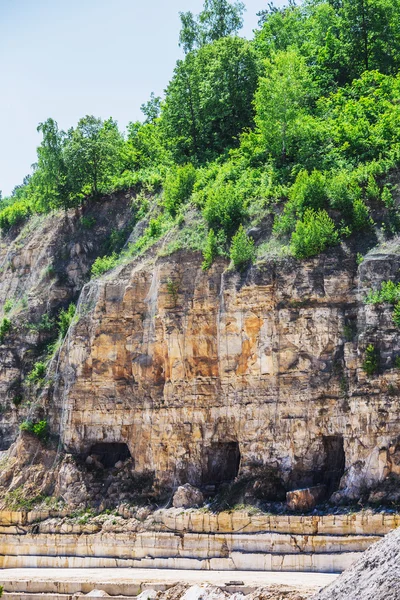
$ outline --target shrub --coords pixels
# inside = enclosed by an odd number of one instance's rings
[[[373,220],[371,219],[369,209],[361,199],[356,199],[353,204],[352,229],[355,231],[361,231],[365,229],[369,229],[373,224]]]
[[[8,314],[12,309],[14,305],[14,301],[11,299],[7,299],[4,305],[3,309],[5,314]]]
[[[398,327],[400,327],[400,301],[398,302],[397,302],[394,308],[393,315],[393,320],[394,324]]]
[[[254,261],[255,257],[254,241],[246,233],[242,225],[241,225],[232,240],[230,252],[230,257],[234,265],[238,270],[242,270],[250,263]]]
[[[66,335],[76,312],[76,307],[72,302],[66,310],[62,309],[59,314],[57,323],[60,334],[63,339]]]
[[[117,253],[112,253],[111,255],[102,257],[98,257],[94,262],[91,269],[91,273],[93,277],[97,277],[108,271],[112,269],[116,266],[118,259]]]
[[[217,238],[213,229],[210,229],[207,238],[206,244],[203,253],[203,257],[202,270],[208,270],[211,266],[214,260],[218,253],[218,247]]]
[[[400,356],[397,356],[394,361],[394,366],[396,369],[400,369]]]
[[[31,371],[28,375],[27,377],[28,381],[35,383],[37,383],[41,382],[44,378],[46,374],[46,365],[43,361],[39,361],[34,364],[34,365]]]
[[[293,232],[291,240],[291,249],[294,255],[298,258],[305,258],[314,256],[322,252],[328,247],[338,244],[339,240],[339,236],[334,223],[325,210],[315,211],[312,209],[307,209],[302,220],[297,222],[295,231]]]
[[[49,434],[49,429],[47,421],[45,420],[35,423],[28,420],[23,422],[20,426],[20,430],[29,432],[36,436],[38,439],[44,442],[47,441]]]
[[[11,327],[11,320],[5,317],[0,321],[0,343],[4,343],[3,342],[8,332],[10,331]]]
[[[15,407],[19,407],[22,404],[23,398],[22,394],[17,394],[13,397],[12,401]]]
[[[400,283],[396,284],[392,281],[388,281],[386,282],[382,282],[380,290],[372,291],[368,293],[365,299],[365,304],[379,304],[384,303],[395,304],[400,301]]]
[[[79,223],[82,228],[88,230],[93,228],[94,227],[96,223],[96,219],[92,216],[82,216],[80,219]]]
[[[203,214],[210,228],[216,230],[220,228],[224,231],[229,240],[248,214],[247,213],[242,196],[237,191],[232,184],[221,185],[217,188],[211,188],[207,196]]]
[[[191,163],[183,166],[170,170],[167,175],[164,185],[164,205],[168,212],[174,217],[176,214],[180,206],[190,198],[196,179],[196,170]]]
[[[29,217],[31,211],[29,207],[26,202],[22,201],[17,201],[0,211],[0,228],[5,231],[9,230],[14,226],[19,224]]]
[[[364,359],[362,366],[363,369],[368,376],[372,376],[378,371],[379,365],[379,351],[371,344],[369,344],[366,349]]]
[[[382,194],[382,201],[385,206],[388,210],[393,210],[395,207],[395,202],[393,196],[391,192],[387,186],[384,187]]]

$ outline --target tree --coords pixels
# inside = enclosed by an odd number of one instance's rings
[[[42,133],[43,137],[42,143],[37,150],[37,154],[38,158],[36,176],[37,189],[41,198],[41,203],[45,208],[50,209],[61,207],[67,210],[71,205],[67,168],[64,156],[64,148],[66,135],[63,131],[59,130],[57,122],[50,118],[44,122],[39,124],[37,130]]]
[[[245,5],[241,2],[235,2],[232,4],[226,0],[205,0],[203,10],[198,16],[194,16],[191,12],[180,13],[181,25],[182,25],[179,38],[179,43],[186,54],[197,48],[200,48],[205,45],[227,36],[236,35],[243,25],[243,13],[245,9]]]
[[[79,121],[76,129],[69,130],[65,146],[65,154],[68,173],[73,191],[78,196],[90,194],[96,197],[107,185],[111,176],[115,174],[121,161],[121,153],[123,142],[123,138],[118,130],[116,122],[111,119],[104,121],[93,116],[87,116]]]
[[[272,58],[265,61],[266,73],[260,80],[255,102],[256,106],[256,122],[262,134],[268,150],[274,157],[284,163],[291,157],[296,134],[302,118],[307,113],[306,108],[312,97],[312,80],[304,59],[296,51],[291,50],[284,52],[277,52]]]
[[[155,96],[153,91],[150,96],[150,100],[145,103],[141,105],[141,111],[145,116],[146,118],[144,122],[146,124],[154,123],[160,115],[161,109],[161,98]]]
[[[161,122],[165,140],[178,163],[183,163],[194,159],[200,162],[213,158],[235,144],[235,140],[242,130],[252,126],[254,117],[253,100],[258,74],[258,61],[250,43],[240,38],[226,37],[187,55],[184,61],[178,61],[173,77],[166,91],[166,98],[162,109]]]

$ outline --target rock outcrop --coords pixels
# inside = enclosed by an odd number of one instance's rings
[[[396,278],[400,265],[400,244],[396,241],[369,254],[358,268],[353,251],[343,246],[313,260],[299,262],[291,259],[261,262],[242,274],[227,270],[227,262],[219,258],[210,271],[203,272],[201,255],[184,251],[166,257],[157,256],[158,246],[139,259],[128,259],[109,273],[85,286],[79,298],[77,321],[70,330],[37,408],[49,420],[53,436],[58,436],[57,467],[52,486],[68,502],[82,500],[86,493],[101,504],[104,494],[114,502],[130,502],[133,494],[172,494],[178,486],[188,483],[211,495],[222,485],[236,482],[236,501],[283,501],[288,490],[325,485],[327,497],[338,503],[370,498],[380,503],[399,495],[400,453],[399,375],[395,360],[400,353],[400,339],[388,306],[375,307],[364,304],[365,293],[385,280]],[[82,260],[74,242],[62,264],[69,283],[67,289],[40,279],[31,298],[44,298],[44,289],[49,290],[52,305],[78,294],[93,255],[88,252]],[[3,396],[9,397],[10,384],[25,371],[5,358],[2,364]],[[366,348],[371,344],[380,352],[377,373],[367,376],[363,368]],[[11,443],[19,416],[14,418],[10,436],[4,421],[3,449]],[[36,272],[62,251],[47,244],[46,260],[35,268]],[[19,362],[24,355],[14,334],[8,340],[16,349]],[[1,349],[4,358],[10,349],[6,343]],[[121,226],[127,221],[127,213],[122,212]],[[0,496],[7,492],[6,482]]]

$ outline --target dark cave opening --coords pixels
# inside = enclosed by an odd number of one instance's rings
[[[237,476],[239,471],[241,456],[238,442],[215,442],[205,449],[205,454],[203,460],[203,464],[202,485],[214,485],[215,486],[233,481]]]
[[[114,442],[110,443],[102,442],[98,442],[92,446],[88,454],[91,456],[95,456],[97,459],[106,469],[114,467],[119,461],[123,462],[129,458],[131,458],[131,454],[126,443],[120,443]]]
[[[339,435],[334,435],[332,436],[323,436],[324,460],[323,469],[321,475],[321,483],[325,484],[327,488],[328,496],[339,489],[340,482],[345,470],[345,456],[343,436]]]

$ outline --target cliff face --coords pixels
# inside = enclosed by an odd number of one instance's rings
[[[87,287],[80,301],[79,318],[63,348],[54,394],[46,407],[67,451],[82,456],[112,452],[116,461],[125,443],[132,457],[135,473],[153,473],[159,486],[173,487],[184,482],[205,486],[258,472],[258,494],[267,499],[278,499],[284,490],[324,482],[335,500],[359,498],[362,493],[399,472],[399,449],[400,421],[398,397],[398,373],[393,360],[400,351],[399,337],[392,323],[390,308],[378,310],[363,304],[364,291],[397,273],[400,261],[395,244],[383,254],[371,254],[358,270],[353,256],[341,250],[308,262],[272,262],[258,265],[244,275],[226,271],[226,264],[221,260],[208,273],[201,270],[201,256],[179,253],[167,258],[149,258],[130,263]],[[368,379],[362,368],[366,346],[371,343],[380,349],[380,373]]]
[[[19,422],[37,409],[50,422],[52,433],[60,436],[58,449],[39,451],[24,437],[8,453],[8,464],[0,470],[1,495],[36,480],[36,492],[65,497],[71,503],[84,502],[86,496],[107,489],[117,502],[129,497],[130,486],[166,489],[188,482],[211,491],[221,482],[245,479],[251,496],[264,500],[282,500],[286,490],[324,483],[333,501],[355,500],[363,496],[377,502],[400,498],[400,429],[398,373],[394,360],[400,353],[398,330],[393,325],[390,307],[367,307],[363,301],[366,292],[399,275],[400,247],[396,241],[369,254],[358,268],[352,251],[344,247],[310,261],[279,260],[261,262],[243,274],[227,270],[227,263],[221,259],[207,273],[201,269],[201,255],[182,252],[160,259],[154,250],[141,259],[133,259],[85,286],[79,297],[77,322],[72,326],[52,369],[50,383],[31,406],[12,406],[13,395],[32,364],[36,349],[49,335],[27,325],[77,298],[93,261],[114,228],[123,229],[130,220],[129,199],[113,198],[95,209],[96,223],[90,232],[82,232],[80,216],[50,217],[38,225],[32,222],[3,251],[0,291],[3,301],[13,298],[12,327],[1,347],[0,392],[3,408],[0,419],[1,449],[6,450],[17,436]],[[369,343],[379,350],[379,371],[367,377],[362,366]],[[97,467],[113,475],[97,477]],[[64,451],[70,455],[58,462]],[[28,457],[32,445],[34,458]]]
[[[3,239],[0,248],[0,321],[4,318],[9,319],[11,326],[0,345],[0,450],[6,450],[18,435],[18,425],[30,412],[31,392],[22,382],[46,344],[53,341],[56,327],[43,320],[44,315],[55,318],[59,310],[77,299],[84,283],[88,280],[91,266],[96,257],[107,248],[107,242],[113,229],[124,229],[131,218],[128,195],[117,195],[91,207],[83,213],[79,211],[32,218],[19,230],[12,231]]]

